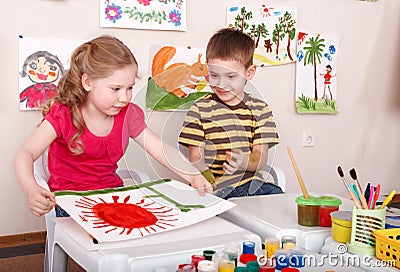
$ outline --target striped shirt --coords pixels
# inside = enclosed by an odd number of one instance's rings
[[[234,149],[238,149],[247,154],[251,152],[254,145],[263,144],[268,144],[269,148],[279,143],[279,140],[273,116],[271,111],[265,102],[244,92],[244,98],[240,103],[234,106],[230,106],[223,103],[216,95],[212,93],[201,98],[194,103],[189,110],[185,118],[182,130],[179,136],[179,143],[186,147],[190,145],[195,146],[203,147],[205,152],[205,162],[216,178],[217,189],[230,185],[235,187],[255,179],[263,181],[262,170],[255,172],[239,170],[230,175],[224,173],[223,164],[226,160],[226,151],[230,151]]]

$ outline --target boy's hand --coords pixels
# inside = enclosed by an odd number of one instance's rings
[[[47,213],[56,205],[55,198],[54,194],[45,189],[38,185],[35,185],[35,186],[32,190],[28,195],[29,207],[32,213],[37,216],[39,217]]]
[[[190,184],[193,188],[197,189],[200,195],[204,197],[205,193],[211,193],[213,192],[213,188],[211,184],[200,174],[195,176],[191,179]]]
[[[227,158],[225,163],[223,165],[224,170],[227,174],[231,174],[235,172],[240,168],[245,169],[247,169],[248,157],[248,155],[244,154],[241,150],[237,149],[233,149],[232,151],[226,151]]]

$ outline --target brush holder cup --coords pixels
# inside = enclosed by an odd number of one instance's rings
[[[352,229],[350,242],[347,246],[349,252],[354,254],[363,255],[368,255],[372,256],[375,255],[375,248],[376,242],[375,237],[373,233],[375,229],[376,230],[384,229],[385,223],[386,209],[378,209],[370,210],[358,209],[355,207],[353,207],[352,218]]]
[[[298,225],[313,227],[311,226],[318,226],[319,222],[319,216],[320,202],[318,198],[311,196],[308,199],[303,196],[298,196],[295,201],[297,204]]]

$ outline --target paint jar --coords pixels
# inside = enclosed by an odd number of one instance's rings
[[[243,244],[242,254],[254,254],[255,252],[255,242],[251,241],[244,241]]]
[[[296,246],[296,236],[290,235],[283,235],[281,239],[281,248],[287,250],[288,250]]]
[[[300,272],[300,270],[296,268],[284,268],[283,267],[282,272]]]
[[[340,206],[342,202],[339,198],[331,196],[322,196],[318,198],[320,202],[319,217],[319,226],[327,227],[331,227],[332,225],[331,217],[330,215],[331,213],[339,210],[339,206]]]
[[[304,196],[300,196],[295,199],[297,204],[298,224],[304,226],[318,226],[319,222],[319,211],[320,205],[319,201],[316,197],[310,196],[309,200],[308,198],[307,200]]]
[[[209,260],[203,260],[198,262],[197,271],[200,272],[217,272],[217,268],[214,262],[213,262]]]
[[[218,269],[219,272],[234,272],[235,268],[235,264],[234,261],[230,260],[223,260],[219,262]]]
[[[290,259],[290,254],[288,250],[280,249],[275,252],[276,267],[274,267],[278,270],[283,270],[281,269],[285,268],[289,267]]]
[[[197,268],[199,261],[204,260],[205,260],[205,257],[202,255],[192,255],[191,258],[191,263],[197,270]]]
[[[193,265],[189,264],[181,264],[179,265],[178,266],[178,270],[176,271],[181,272],[196,272],[196,268]]]
[[[275,268],[274,266],[262,265],[259,267],[259,272],[275,272]]]
[[[241,254],[239,258],[239,261],[238,266],[246,266],[248,262],[253,261],[257,261],[257,256],[253,254]]]
[[[302,248],[298,247],[295,247],[290,250],[290,265],[291,267],[300,268],[305,266],[305,262],[304,251]]]
[[[220,262],[225,261],[226,261],[230,260],[228,254],[221,252],[217,252],[215,253],[214,253],[212,257],[212,261],[215,263],[216,267],[218,267]]]
[[[235,272],[249,272],[249,269],[246,267],[236,267],[234,271]]]
[[[249,272],[259,272],[259,265],[258,261],[249,261],[248,263],[247,261],[246,267],[248,268]]]
[[[229,259],[234,261],[236,266],[237,262],[237,260],[239,255],[240,247],[240,243],[231,243],[224,246],[223,253],[225,253],[228,255]]]
[[[346,244],[350,241],[352,228],[352,212],[350,211],[337,211],[331,213],[332,227],[332,237],[335,241]]]
[[[265,255],[267,259],[271,259],[274,255],[276,250],[280,248],[280,241],[278,238],[274,237],[268,237],[266,238],[265,239]]]
[[[205,256],[205,260],[207,260],[211,261],[212,259],[213,254],[215,254],[215,251],[213,250],[204,250],[203,253],[204,258]]]

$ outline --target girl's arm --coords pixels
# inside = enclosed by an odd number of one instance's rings
[[[139,136],[135,138],[135,141],[139,143],[150,155],[160,163],[181,177],[189,183],[193,187],[197,189],[202,196],[206,192],[212,193],[212,187],[208,181],[202,176],[198,169],[191,164],[177,149],[161,141],[161,139],[148,128],[146,128]]]
[[[224,163],[224,167],[225,171],[229,174],[233,173],[240,168],[246,170],[254,172],[264,168],[267,162],[268,158],[268,144],[259,144],[253,146],[252,152],[248,154],[244,154],[240,151],[233,150],[227,153],[227,162]]]
[[[44,120],[40,125],[26,141],[17,152],[14,161],[14,167],[16,176],[21,185],[22,188],[28,198],[29,207],[32,213],[38,216],[41,216],[51,210],[55,204],[55,198],[54,194],[39,186],[36,181],[34,175],[33,166],[34,162],[39,156],[43,154],[52,141],[56,138],[56,133],[54,129],[48,121]]]

